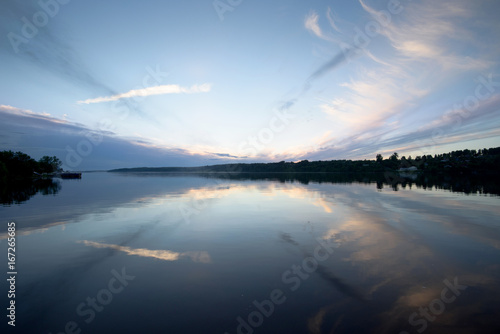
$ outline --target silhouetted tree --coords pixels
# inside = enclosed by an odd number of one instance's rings
[[[38,171],[41,173],[50,173],[57,172],[61,170],[62,162],[55,156],[51,157],[47,156],[43,156],[38,162]]]
[[[35,170],[37,166],[37,162],[28,155],[24,153],[20,152],[13,152],[9,150],[0,152],[0,160],[6,167],[9,178],[24,177],[30,177]]]

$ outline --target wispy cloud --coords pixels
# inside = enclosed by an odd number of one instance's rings
[[[442,146],[481,139],[494,138],[500,136],[498,113],[498,106],[500,102],[500,95],[494,95],[489,99],[480,103],[476,109],[466,117],[462,116],[469,113],[465,110],[458,110],[446,112],[442,115],[437,115],[433,121],[416,129],[410,130],[403,129],[397,124],[389,126],[387,119],[383,119],[383,115],[378,115],[379,121],[372,124],[360,124],[361,127],[324,146],[309,152],[303,152],[299,159],[356,158],[375,158],[374,152],[385,154],[396,151],[403,154],[417,152],[421,155],[434,154],[441,151],[430,151],[430,149],[438,149]],[[397,108],[389,108],[389,110],[397,110]]]
[[[334,18],[334,14],[330,7],[329,7],[327,11],[327,17],[330,24],[332,28],[336,30],[338,32],[340,32],[340,30],[337,25]]]
[[[345,50],[345,52],[340,52],[333,57],[327,62],[325,63],[310,75],[308,82],[319,78],[328,72],[329,72],[336,68],[347,61],[348,57],[349,57],[355,53],[355,48],[350,48],[352,49]]]
[[[155,95],[174,94],[184,94],[203,93],[210,92],[211,88],[211,84],[206,83],[201,85],[194,85],[190,87],[183,87],[175,84],[169,85],[162,85],[150,87],[139,89],[131,90],[125,93],[118,94],[109,96],[83,100],[76,102],[79,104],[87,104],[107,102],[136,97],[143,97]]]
[[[340,29],[329,8],[326,13],[332,29],[328,31],[319,29],[317,13],[307,15],[306,28],[322,39],[328,34],[333,35],[329,40],[342,39],[341,45],[349,45],[310,75],[310,82],[343,65],[351,64],[355,55],[357,71],[351,72],[349,80],[339,82],[334,96],[317,98],[322,102],[320,109],[332,123],[329,129],[335,134],[315,141],[315,149],[306,152],[301,148],[290,148],[289,153],[298,153],[297,159],[369,158],[386,151],[414,151],[423,146],[417,141],[429,141],[434,139],[436,131],[445,131],[446,136],[439,139],[434,148],[480,138],[491,138],[499,135],[492,126],[498,126],[498,122],[491,118],[499,101],[492,97],[480,105],[471,116],[456,124],[460,118],[445,112],[455,103],[462,102],[465,96],[457,95],[458,90],[465,94],[474,94],[474,79],[484,71],[493,72],[500,48],[480,34],[483,29],[499,29],[500,24],[491,20],[478,21],[476,18],[485,16],[485,10],[481,5],[463,1],[443,1],[438,4],[432,1],[425,0],[405,5],[404,12],[392,16],[390,24],[380,24],[380,29],[375,36],[366,37],[364,46],[355,45],[356,37],[349,33],[352,29]],[[370,7],[367,1],[360,0],[361,8],[376,21],[383,22],[377,9]],[[470,82],[465,81],[453,94],[449,90],[459,77],[470,77]],[[416,120],[428,122],[426,126],[415,129]],[[358,31],[363,31],[365,27],[359,24]],[[472,85],[472,91],[463,90]]]
[[[279,110],[287,110],[294,106],[303,95],[309,91],[316,80],[347,62],[348,59],[355,56],[359,48],[348,46],[345,49],[337,53],[311,73],[307,79],[303,83],[302,89],[298,95],[283,102],[279,108]],[[321,38],[331,42],[338,41],[334,38],[331,38],[324,35],[318,24],[319,15],[315,12],[312,12],[306,16],[305,23],[305,28]]]
[[[482,57],[476,57],[472,52],[480,48],[471,26],[477,24],[470,19],[479,13],[475,5],[462,1],[441,1],[437,3],[433,1],[423,1],[418,3],[414,3],[406,9],[402,15],[405,19],[395,23],[383,26],[380,31],[381,35],[388,38],[394,49],[407,61],[431,62],[445,70],[482,70],[492,65],[492,61]],[[363,9],[376,20],[381,20],[379,12],[360,0]]]
[[[244,158],[246,157],[237,156],[225,153],[214,153],[206,152],[207,154],[211,154],[216,156],[219,157],[228,158],[239,159]]]
[[[316,12],[311,12],[306,16],[304,24],[306,29],[312,32],[318,37],[323,38],[323,34],[321,29],[318,24],[319,16]]]

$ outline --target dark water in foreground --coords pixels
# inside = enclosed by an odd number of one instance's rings
[[[327,176],[319,178],[275,176],[264,179],[260,176],[226,177],[124,175],[105,173],[88,173],[80,180],[65,180],[44,195],[33,193],[18,204],[11,199],[0,208],[0,245],[3,271],[7,279],[7,222],[16,222],[16,328],[7,325],[8,283],[2,279],[2,333],[392,333],[500,333],[500,197],[491,188],[493,184],[456,186],[434,184],[424,188],[407,184],[396,187],[367,180],[330,182]]]

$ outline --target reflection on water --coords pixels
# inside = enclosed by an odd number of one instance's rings
[[[110,244],[106,244],[85,240],[80,242],[87,246],[91,246],[97,248],[108,248],[117,250],[125,253],[129,255],[133,255],[145,257],[150,257],[162,260],[169,261],[175,261],[181,258],[186,257],[191,258],[192,261],[196,262],[211,263],[210,255],[204,251],[199,252],[199,251],[194,252],[194,251],[180,253],[167,250],[154,250],[139,248],[132,248],[118,245]]]
[[[2,221],[15,220],[18,228],[18,328],[24,332],[61,333],[68,321],[74,321],[83,332],[96,333],[398,333],[497,333],[500,328],[500,284],[500,197],[494,195],[498,184],[485,184],[473,179],[467,180],[449,179],[443,184],[432,178],[390,182],[367,176],[348,179],[341,175],[214,175],[160,175],[153,176],[94,173],[77,183],[65,183],[56,196],[37,196],[19,206],[0,207]],[[120,272],[122,267],[134,278],[120,294],[106,295],[112,271]],[[95,295],[98,310],[92,321],[78,313],[77,307]],[[1,246],[6,248],[5,229],[0,237]]]
[[[22,180],[14,182],[4,183],[0,183],[0,204],[8,205],[13,204],[19,204],[28,200],[32,197],[39,193],[43,195],[55,195],[60,191],[61,187],[59,180],[48,179]]]
[[[384,173],[366,173],[358,174],[354,173],[350,174],[346,173],[204,173],[198,175],[209,178],[222,178],[236,180],[266,180],[284,182],[292,182],[296,181],[306,185],[311,182],[326,183],[341,183],[345,184],[358,183],[369,184],[376,183],[378,190],[384,187],[390,187],[397,192],[400,188],[413,187],[428,189],[438,189],[449,190],[455,192],[462,192],[466,194],[491,194],[500,195],[500,176],[496,174],[485,175],[473,174],[455,174],[445,173],[441,174],[437,173],[409,173],[388,172]],[[139,173],[135,176],[165,176],[165,174],[157,173]]]

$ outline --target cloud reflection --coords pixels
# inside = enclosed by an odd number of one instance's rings
[[[124,246],[113,244],[109,244],[101,243],[85,240],[79,241],[79,243],[96,248],[108,248],[124,252],[129,255],[134,255],[144,257],[150,257],[166,261],[176,261],[182,258],[186,257],[191,258],[191,260],[195,262],[208,263],[212,262],[210,255],[205,251],[197,251],[179,252],[175,252],[167,250],[153,250],[141,248],[132,248]]]

